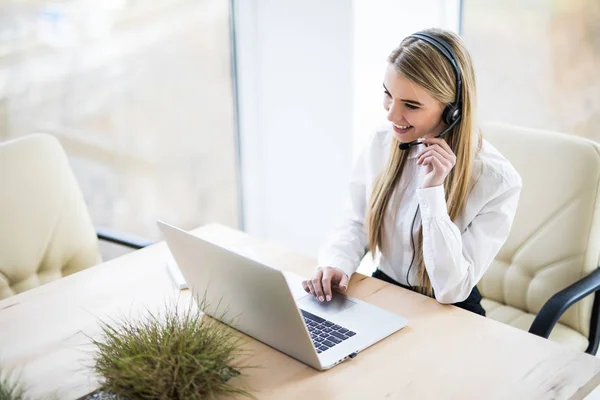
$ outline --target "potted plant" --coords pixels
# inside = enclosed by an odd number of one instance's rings
[[[25,390],[23,386],[16,377],[15,379],[11,374],[6,373],[0,369],[0,400],[26,400],[27,398],[25,395]]]
[[[237,361],[244,352],[240,335],[227,326],[205,315],[206,301],[200,301],[197,308],[193,303],[183,308],[174,303],[166,306],[162,313],[148,312],[137,320],[124,318],[101,323],[101,336],[97,339],[91,339],[94,348],[93,369],[100,378],[101,389],[81,399],[108,400],[160,399],[179,400],[189,400],[215,398],[229,394],[241,394],[252,398],[247,391],[231,385],[230,380],[240,375],[242,370],[250,367],[241,365]],[[226,317],[224,312],[219,320]]]

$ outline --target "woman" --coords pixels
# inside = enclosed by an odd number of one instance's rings
[[[350,186],[350,199],[343,220],[320,251],[319,266],[311,279],[303,282],[304,289],[322,302],[331,300],[332,287],[344,291],[364,255],[370,248],[378,267],[372,276],[433,297],[441,303],[452,304],[484,316],[477,284],[507,238],[514,218],[521,189],[521,179],[510,163],[492,146],[481,138],[476,119],[476,99],[475,76],[470,55],[457,35],[443,30],[431,29],[408,36],[389,56],[383,84],[383,103],[390,124],[376,131],[356,163]]]

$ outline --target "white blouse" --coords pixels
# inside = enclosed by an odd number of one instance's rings
[[[483,140],[482,148],[475,157],[468,200],[462,213],[453,223],[448,214],[443,185],[420,190],[426,168],[416,164],[416,155],[425,149],[424,145],[412,146],[399,183],[391,198],[384,219],[383,252],[376,248],[375,261],[381,271],[400,283],[414,286],[418,284],[416,260],[409,272],[413,251],[411,245],[411,227],[415,213],[419,207],[412,234],[416,244],[418,228],[423,225],[423,249],[424,261],[437,301],[450,304],[464,301],[481,278],[507,238],[514,218],[522,185],[520,176],[509,162],[488,142]],[[356,270],[367,250],[368,242],[365,220],[369,199],[375,181],[387,162],[392,136],[391,125],[387,125],[375,132],[369,145],[364,148],[355,165],[349,187],[349,198],[342,220],[319,251],[318,266],[329,266],[341,269],[350,277]]]

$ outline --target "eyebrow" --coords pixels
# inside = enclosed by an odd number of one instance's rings
[[[406,103],[414,104],[419,106],[423,106],[423,104],[417,101],[408,99],[399,99],[402,101]],[[383,88],[384,88],[386,92],[390,93],[385,84],[383,84]]]
[[[423,106],[423,104],[417,101],[412,100],[408,99],[402,99],[400,100],[406,103],[414,104],[419,106]]]

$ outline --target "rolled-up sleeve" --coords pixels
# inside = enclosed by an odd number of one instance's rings
[[[417,190],[417,195],[421,212],[423,231],[423,258],[437,301],[448,304],[464,301],[481,278],[508,237],[516,211],[521,190],[521,181],[518,177],[511,183],[505,182],[485,204],[462,233],[449,217],[443,186],[421,189]]]

